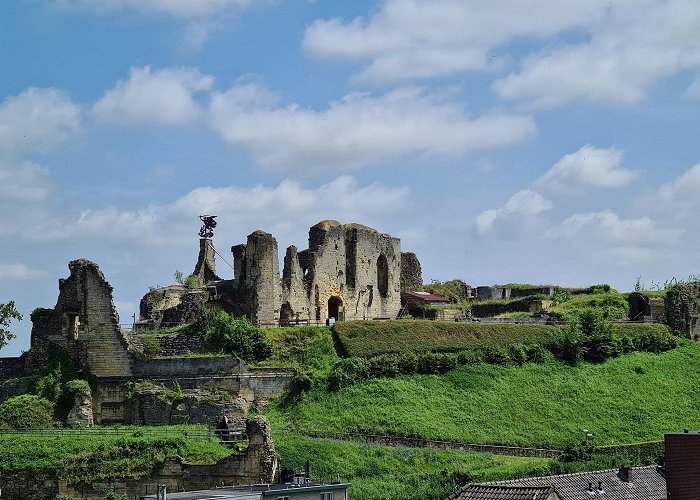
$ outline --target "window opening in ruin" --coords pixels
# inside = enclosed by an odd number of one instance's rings
[[[342,305],[342,300],[336,296],[331,296],[328,301],[328,318],[333,318],[337,321],[342,319],[340,316]]]
[[[280,326],[289,326],[291,321],[294,319],[294,312],[288,302],[282,304],[280,311],[280,317],[279,322]]]
[[[377,284],[379,293],[381,297],[386,298],[388,294],[388,283],[389,279],[388,263],[387,259],[385,255],[381,254],[377,261]]]
[[[66,313],[65,315],[67,326],[67,337],[74,340],[78,340],[79,336],[80,326],[80,316],[76,313]]]

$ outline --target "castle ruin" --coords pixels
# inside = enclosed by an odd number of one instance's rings
[[[161,288],[145,295],[140,306],[141,325],[150,327],[182,323],[191,320],[197,306],[203,304],[215,310],[224,310],[235,316],[244,316],[260,326],[286,326],[294,324],[323,324],[329,321],[380,319],[395,319],[400,311],[402,286],[413,286],[421,281],[420,264],[414,253],[401,254],[400,239],[359,224],[342,224],[333,220],[324,220],[309,229],[308,248],[300,251],[294,246],[287,247],[282,273],[280,277],[277,239],[271,234],[258,230],[248,235],[246,243],[231,246],[234,279],[222,280],[217,276],[214,247],[210,238],[201,238],[199,257],[193,275],[207,287],[189,290],[177,285]],[[411,264],[402,266],[403,260]]]

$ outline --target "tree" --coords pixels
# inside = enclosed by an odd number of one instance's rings
[[[10,301],[7,303],[0,303],[0,348],[4,347],[11,340],[15,338],[15,335],[8,329],[12,320],[20,321],[24,317],[16,310],[14,301]]]
[[[224,311],[215,312],[203,307],[198,310],[194,321],[188,327],[189,332],[201,336],[207,349],[211,352],[220,352],[238,357],[248,362],[255,361],[263,361],[272,355],[273,348],[272,343],[265,335],[263,331],[245,318],[233,318]]]

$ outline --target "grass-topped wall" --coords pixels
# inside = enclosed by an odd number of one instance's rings
[[[396,321],[352,321],[336,323],[334,330],[339,354],[343,356],[368,358],[384,354],[434,352],[455,352],[490,347],[507,347],[517,344],[535,344],[548,349],[553,345],[566,326],[537,325],[529,324],[485,324],[474,322],[465,323],[433,321],[398,320]],[[652,339],[664,338],[669,335],[668,330],[664,325],[644,323],[612,323],[612,333],[617,336],[633,339],[635,343],[644,343],[644,339]]]
[[[334,328],[338,344],[342,351],[340,355],[363,357],[370,357],[383,354],[413,352],[456,352],[480,347],[495,346],[507,346],[517,343],[534,343],[544,346],[550,345],[560,331],[560,327],[545,325],[513,324],[490,324],[408,320],[395,321],[352,321],[337,323]]]

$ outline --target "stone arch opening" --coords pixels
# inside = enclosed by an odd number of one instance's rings
[[[289,303],[290,302],[286,302],[281,305],[280,312],[280,318],[279,322],[280,326],[290,326],[290,324],[294,319],[294,312]]]
[[[639,293],[633,293],[628,296],[629,310],[629,319],[633,321],[643,321],[645,316],[651,316],[651,310],[649,302],[649,298]]]
[[[377,260],[377,283],[378,291],[381,297],[386,298],[388,294],[389,279],[389,275],[388,262],[386,256],[381,253]]]
[[[342,306],[342,298],[335,296],[331,296],[328,301],[328,318],[333,318],[337,321],[341,320]]]

